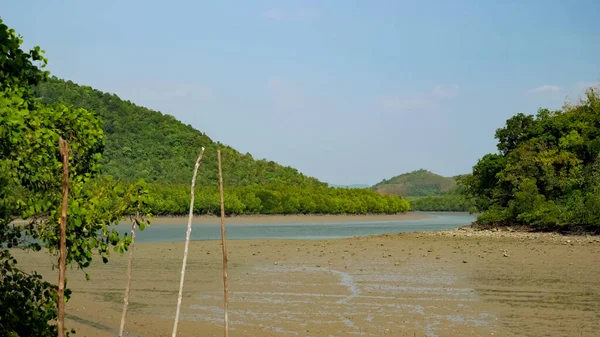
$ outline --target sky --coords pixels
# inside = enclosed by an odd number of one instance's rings
[[[46,51],[52,75],[119,95],[123,99],[169,114],[220,141],[256,158],[267,158],[333,184],[372,184],[395,175],[422,168],[447,176],[469,172],[480,156],[496,151],[494,133],[508,118],[519,112],[535,114],[539,107],[558,109],[567,101],[575,102],[587,86],[600,83],[600,27],[597,23],[600,0],[502,0],[405,1],[397,0],[352,1],[348,0],[312,1],[154,1],[54,1],[8,0],[1,5],[0,18],[24,37],[26,48],[38,45]]]

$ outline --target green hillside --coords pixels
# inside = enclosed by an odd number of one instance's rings
[[[382,194],[386,194],[404,196],[433,196],[447,194],[451,193],[456,185],[455,179],[441,176],[426,170],[422,169],[411,172],[402,174],[389,179],[385,179],[372,187],[376,191]]]
[[[34,91],[40,102],[45,105],[58,103],[93,111],[102,119],[105,136],[105,147],[101,163],[105,173],[123,180],[132,181],[143,177],[146,181],[169,184],[189,184],[194,163],[202,147],[207,148],[202,164],[202,172],[197,179],[200,185],[217,185],[218,177],[216,154],[217,147],[221,148],[224,167],[228,168],[224,178],[224,184],[230,186],[242,186],[256,184],[271,184],[284,183],[288,185],[327,186],[314,178],[308,177],[289,167],[285,167],[271,161],[256,160],[249,154],[242,154],[231,148],[214,141],[205,134],[179,121],[172,116],[163,114],[121,99],[116,95],[55,78],[39,84]]]
[[[182,123],[171,116],[123,100],[116,95],[55,78],[50,79],[35,86],[33,92],[39,105],[50,106],[61,104],[94,112],[101,120],[105,143],[101,159],[103,174],[111,176],[127,183],[143,178],[149,183],[149,189],[156,200],[148,210],[156,215],[185,214],[189,206],[189,185],[195,159],[203,146],[206,150],[198,180],[194,210],[198,214],[216,214],[219,209],[218,176],[216,150],[220,148],[222,153],[225,194],[225,213],[230,214],[339,214],[394,213],[408,211],[408,202],[396,196],[382,195],[370,189],[333,188],[314,178],[305,176],[293,168],[283,166],[271,161],[254,159],[250,154],[242,154],[232,148],[214,141],[202,132]]]

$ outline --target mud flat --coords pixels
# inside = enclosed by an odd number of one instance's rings
[[[439,232],[413,233],[331,240],[238,240],[229,242],[230,260],[230,336],[561,336],[595,336],[600,330],[600,237],[573,237],[548,234],[513,233],[458,230]],[[171,336],[183,250],[183,243],[143,243],[136,246],[133,285],[127,328],[129,336],[150,337]],[[68,269],[69,285],[74,294],[67,306],[68,326],[78,329],[77,336],[114,336],[119,325],[127,259],[115,256],[105,265],[98,261],[89,271],[92,278],[87,282],[80,271]],[[222,336],[222,290],[220,246],[218,241],[191,242],[183,301],[179,336]],[[20,265],[39,269],[51,281],[56,281],[55,273],[50,270],[48,256],[40,253],[17,253]]]

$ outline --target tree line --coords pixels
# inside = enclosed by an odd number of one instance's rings
[[[391,214],[409,211],[410,206],[408,201],[397,196],[383,195],[367,189],[353,189],[273,184],[268,185],[230,186],[225,187],[224,199],[225,211],[227,215],[272,214],[357,214],[386,213]],[[154,215],[182,215],[187,213],[189,205],[189,186],[168,184],[150,184],[148,188],[155,201],[148,206],[148,210]],[[219,192],[218,187],[208,186],[197,186],[195,191],[194,214],[218,214],[220,209]]]
[[[410,204],[411,210],[416,211],[437,211],[460,212],[467,212],[471,209],[471,204],[463,195],[455,194],[449,194],[445,195],[420,197],[407,197],[407,199]]]

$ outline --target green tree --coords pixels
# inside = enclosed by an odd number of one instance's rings
[[[41,48],[37,46],[28,51],[24,51],[20,47],[23,42],[22,37],[13,30],[4,24],[0,17],[0,91],[11,90],[15,90],[19,88],[28,88],[32,85],[35,85],[48,78],[49,72],[40,70],[47,65],[47,60],[44,56],[44,52]],[[30,90],[23,90],[21,93],[23,99],[29,101],[32,97]]]
[[[58,221],[61,203],[61,164],[58,146],[59,137],[66,139],[71,147],[69,162],[70,186],[67,231],[67,261],[83,269],[89,266],[93,258],[92,252],[96,249],[105,263],[110,253],[110,248],[123,252],[129,246],[130,238],[120,237],[117,231],[110,228],[131,211],[139,188],[127,190],[118,183],[107,179],[96,179],[100,169],[99,162],[104,143],[100,120],[85,109],[71,108],[63,105],[43,106],[32,100],[31,85],[43,80],[47,74],[35,66],[35,62],[40,60],[46,63],[38,46],[27,54],[20,49],[22,39],[0,21],[0,75],[2,83],[0,93],[0,206],[0,300],[0,336],[55,336],[57,327],[49,323],[57,318],[57,287],[43,280],[37,273],[28,273],[20,269],[11,252],[15,247],[38,250],[44,246],[52,254],[56,254],[58,246]],[[25,220],[25,224],[13,222],[16,216]],[[67,299],[70,291],[66,290]]]
[[[552,111],[540,108],[536,116],[518,114],[506,121],[506,126],[495,131],[498,142],[498,153],[485,155],[473,168],[472,174],[460,178],[459,182],[462,194],[466,196],[473,205],[472,211],[481,213],[478,222],[497,224],[522,224],[544,229],[567,229],[575,227],[582,227],[592,230],[600,230],[600,213],[597,209],[600,178],[598,171],[600,159],[600,100],[597,89],[589,88],[584,99],[576,105],[566,106],[563,110]]]

